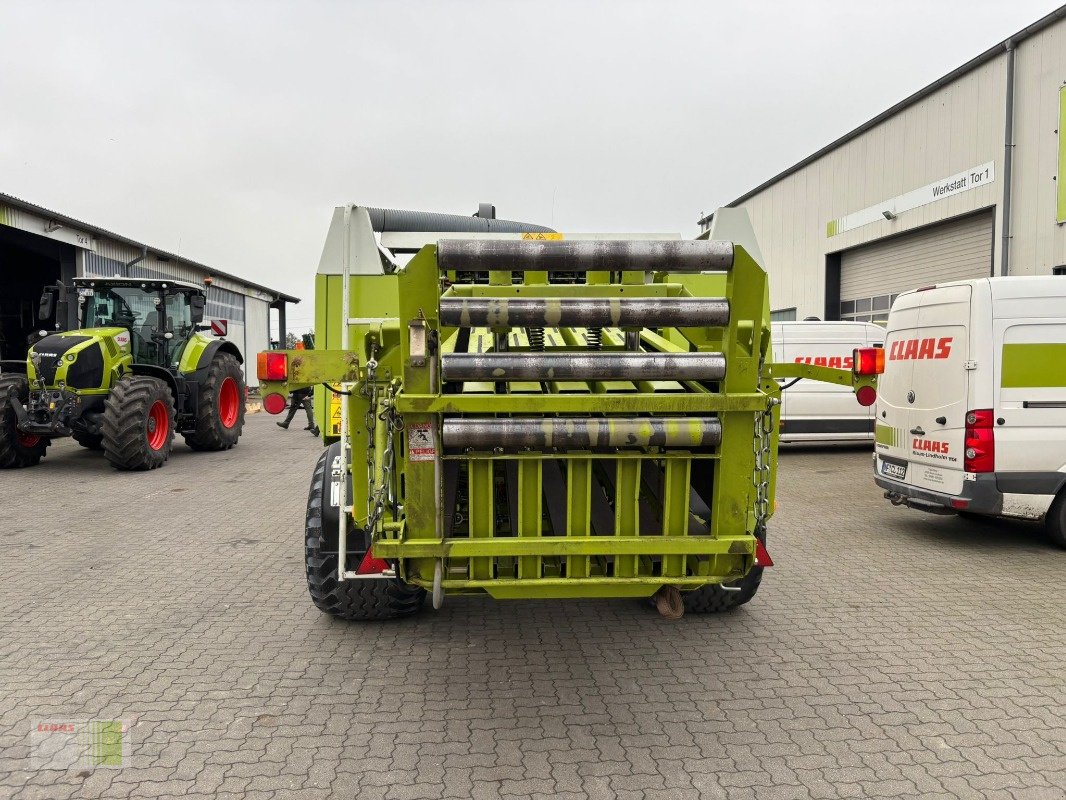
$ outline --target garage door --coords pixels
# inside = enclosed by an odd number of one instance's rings
[[[993,231],[993,212],[988,211],[843,252],[841,256],[840,319],[885,323],[892,301],[898,293],[937,283],[990,276],[992,267]]]

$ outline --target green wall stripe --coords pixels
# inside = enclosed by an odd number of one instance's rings
[[[1015,388],[1066,387],[1066,343],[1009,343],[1003,345],[1001,388]]]

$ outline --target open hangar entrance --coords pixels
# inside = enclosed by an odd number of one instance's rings
[[[43,288],[60,280],[70,284],[75,275],[75,249],[73,245],[43,237],[4,225],[0,225],[0,358],[21,360],[26,357],[29,336],[42,325],[37,318],[38,306]],[[48,328],[55,322],[48,322]]]

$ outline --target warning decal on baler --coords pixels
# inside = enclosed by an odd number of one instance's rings
[[[436,453],[433,443],[431,423],[417,423],[407,427],[408,445],[408,461],[412,462],[425,461],[431,461],[435,459]]]
[[[341,400],[339,395],[334,392],[330,392],[329,409],[329,425],[330,435],[335,436],[339,436],[341,432]]]

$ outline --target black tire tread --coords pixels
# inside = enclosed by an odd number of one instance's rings
[[[76,428],[72,429],[71,436],[78,444],[90,450],[99,451],[103,449],[102,441],[103,437],[102,433],[95,434]]]
[[[242,432],[245,419],[245,383],[242,370],[235,356],[230,353],[221,352],[215,355],[209,367],[206,378],[197,398],[194,430],[183,434],[186,444],[191,448],[198,451],[222,451],[230,449],[236,444]],[[238,384],[239,400],[238,418],[233,428],[227,429],[221,423],[218,405],[219,390],[226,377],[233,377]]]
[[[29,387],[27,378],[22,375],[0,375],[0,469],[24,468],[37,465],[43,457],[52,440],[46,437],[41,437],[40,441],[32,447],[28,448],[18,443],[15,412],[10,403],[11,399],[16,399],[25,404],[29,396]]]
[[[756,594],[761,583],[764,567],[754,566],[741,581],[739,591],[727,591],[717,584],[708,584],[690,592],[682,594],[686,612],[697,613],[721,613],[733,610],[749,602]],[[765,532],[758,536],[765,544]]]
[[[105,408],[101,430],[103,451],[108,460],[116,469],[124,471],[141,471],[154,469],[163,465],[169,457],[173,442],[175,412],[173,396],[169,387],[163,380],[147,376],[127,375],[119,379],[105,400]],[[147,445],[146,424],[149,411],[156,400],[162,400],[167,404],[170,423],[170,433],[167,441],[159,451],[154,451]]]
[[[308,502],[305,533],[305,559],[308,589],[313,603],[320,610],[342,619],[357,621],[381,621],[415,614],[422,606],[426,593],[421,587],[409,585],[398,579],[385,579],[337,581],[336,574],[338,561],[335,553],[323,552],[324,539],[322,525],[323,488],[326,482],[328,465],[335,448],[325,448],[313,473]]]

